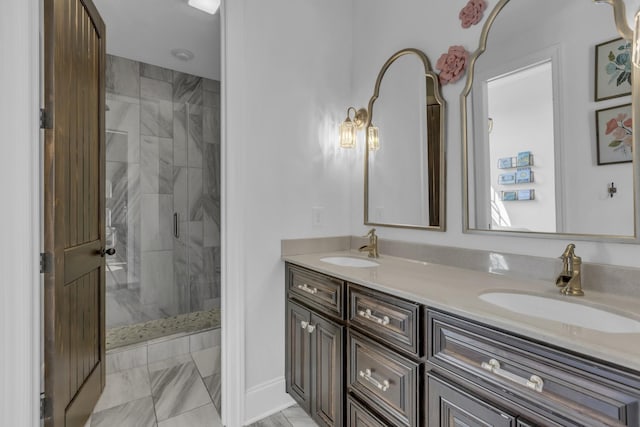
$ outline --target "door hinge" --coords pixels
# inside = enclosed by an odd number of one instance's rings
[[[50,404],[49,400],[45,397],[44,393],[41,393],[40,398],[40,419],[43,420],[47,419],[49,416],[49,410]]]
[[[40,108],[40,129],[51,129],[50,118],[48,113],[47,115],[47,111],[44,108]]]
[[[51,254],[44,252],[46,253],[40,253],[40,274],[49,273],[52,271],[52,259]]]

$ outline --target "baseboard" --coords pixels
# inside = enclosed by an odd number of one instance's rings
[[[245,426],[253,423],[287,408],[295,403],[285,391],[285,377],[279,377],[250,388],[246,391],[245,400],[245,420],[243,424]]]

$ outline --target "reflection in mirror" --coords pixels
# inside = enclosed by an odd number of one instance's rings
[[[632,154],[628,151],[628,163],[599,165],[598,150],[615,150],[601,126],[600,138],[596,121],[596,111],[631,103],[631,87],[617,98],[595,101],[596,45],[620,37],[611,9],[586,0],[501,0],[485,25],[486,47],[484,51],[482,42],[469,72],[467,86],[462,96],[467,180],[465,188],[467,206],[466,231],[474,230],[623,237],[635,237],[634,188]],[[612,182],[619,189],[613,196],[607,191]],[[617,8],[623,8],[620,0],[606,0]],[[617,85],[618,78],[607,79],[609,84]],[[608,71],[605,66],[600,73],[602,78]]]
[[[374,92],[368,106],[369,120],[367,127],[367,152],[365,156],[365,224],[440,230],[444,230],[444,160],[443,139],[444,103],[440,97],[437,77],[432,71],[427,57],[420,50],[406,49],[395,53],[384,65],[379,73]]]

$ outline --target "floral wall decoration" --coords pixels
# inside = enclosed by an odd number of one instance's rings
[[[467,66],[469,57],[469,54],[462,45],[454,45],[449,47],[448,52],[441,55],[436,64],[436,68],[440,71],[439,76],[439,82],[443,85],[456,82],[463,76]]]
[[[470,26],[478,24],[483,18],[483,13],[487,6],[485,0],[469,0],[467,4],[462,8],[459,14],[459,18],[461,22],[462,28],[469,28]]]
[[[632,111],[632,103],[623,105],[599,110],[596,111],[596,126],[597,134],[596,138],[597,144],[598,165],[632,162],[633,134]]]

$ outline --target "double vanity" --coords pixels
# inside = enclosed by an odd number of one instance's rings
[[[516,278],[383,255],[375,260],[353,251],[284,256],[286,273],[286,390],[321,426],[640,426],[640,318],[635,317],[637,300],[586,290],[587,297],[575,298],[561,295],[553,282]]]
[[[390,256],[411,251],[389,242],[380,259],[373,230],[368,244],[355,251],[283,251],[286,271],[286,390],[321,426],[392,426],[415,427],[460,426],[640,426],[640,299],[635,288],[631,296],[613,290],[626,284],[618,272],[594,275],[602,266],[589,265],[584,278],[581,273],[581,261],[570,244],[562,256],[563,268],[555,281],[546,274],[557,266],[550,261],[537,261],[552,269],[537,269],[532,260],[518,261],[523,271],[519,276],[492,274],[487,270],[511,270],[503,255],[490,253],[479,272],[470,268],[480,265],[466,249],[438,248],[425,258],[421,247],[415,259],[456,259],[456,267]],[[609,61],[630,61],[624,50],[638,45],[628,24],[623,0],[538,0],[498,0],[486,17],[477,50],[470,56],[466,85],[461,94],[463,182],[462,206],[463,232],[480,235],[639,243],[640,218],[635,207],[640,199],[640,149],[619,149],[620,141],[606,142],[593,119],[614,109],[628,108],[639,95],[636,85],[608,98],[590,92],[593,77],[613,74],[615,66],[595,63],[595,74],[585,71],[600,46],[621,42],[623,46],[609,53]],[[446,107],[426,54],[412,47],[395,53],[382,67],[367,109],[358,109],[366,134],[364,176],[364,225],[445,232],[445,151],[444,122]],[[640,80],[640,65],[629,65],[635,81]],[[597,3],[610,4],[614,11],[598,9]],[[600,152],[618,160],[601,162]],[[613,189],[619,182],[627,191]],[[639,114],[633,105],[634,123]]]

